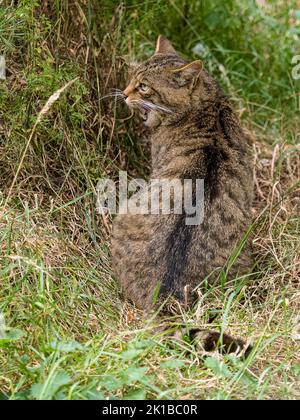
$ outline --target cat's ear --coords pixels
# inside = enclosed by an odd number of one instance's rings
[[[170,71],[178,77],[178,81],[183,85],[192,82],[193,85],[195,85],[203,69],[203,63],[201,60],[197,60],[192,62],[175,69],[173,69]]]
[[[162,35],[159,35],[158,39],[157,40],[155,54],[177,54],[175,50],[171,44],[169,40]]]

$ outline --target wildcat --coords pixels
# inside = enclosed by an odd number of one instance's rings
[[[158,291],[158,304],[171,296],[182,305],[188,306],[196,300],[194,289],[205,280],[210,284],[220,282],[220,273],[251,223],[251,207],[253,191],[252,158],[246,138],[228,99],[218,84],[203,67],[201,60],[190,62],[180,57],[167,39],[159,35],[154,55],[135,69],[130,82],[123,93],[127,106],[138,111],[151,132],[150,138],[152,166],[150,179],[181,179],[204,179],[204,217],[201,224],[187,226],[184,214],[137,215],[133,214],[118,215],[114,220],[111,247],[114,268],[125,296],[138,307],[147,311],[153,307],[154,297]],[[246,241],[242,251],[227,274],[227,279],[247,273],[253,262],[250,242]],[[202,335],[204,346],[208,351],[216,346],[221,334],[210,331]],[[243,342],[224,334],[222,343],[229,351],[233,351],[239,346],[243,346]],[[194,330],[190,333],[195,336],[199,330]]]

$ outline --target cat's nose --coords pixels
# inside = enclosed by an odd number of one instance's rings
[[[123,97],[126,104],[129,105],[129,95],[126,94],[124,90],[123,95]]]
[[[128,85],[124,91],[123,92],[124,98],[127,99],[129,95],[133,92],[133,89],[131,85]]]

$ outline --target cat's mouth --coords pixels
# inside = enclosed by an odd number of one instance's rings
[[[131,100],[127,97],[125,101],[126,102],[128,106],[133,108],[138,109],[139,112],[142,119],[146,125],[149,125],[149,120],[152,123],[153,118],[157,119],[156,116],[157,113],[161,114],[172,114],[173,112],[172,110],[162,105],[155,104],[151,102],[143,100]]]
[[[153,112],[152,106],[149,105],[144,103],[140,103],[139,101],[135,101],[129,102],[126,101],[128,106],[136,109],[139,113],[143,121],[146,122],[151,112],[152,110]]]
[[[133,100],[129,101],[127,97],[126,101],[127,105],[133,108],[137,109],[142,119],[146,126],[153,127],[158,125],[161,121],[159,114],[172,114],[173,111],[161,105],[155,104],[151,102],[143,100]]]
[[[144,122],[146,122],[151,111],[151,109],[150,108],[146,106],[142,106],[140,109],[141,118],[142,118]]]

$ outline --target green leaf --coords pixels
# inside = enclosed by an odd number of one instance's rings
[[[291,366],[291,369],[293,373],[295,376],[300,378],[300,364],[295,364]]]
[[[186,364],[182,361],[178,360],[168,360],[161,363],[160,366],[165,369],[174,369],[179,368],[184,366]]]
[[[228,367],[222,362],[220,361],[216,358],[212,357],[208,357],[205,361],[204,363],[205,367],[209,368],[217,377],[222,377],[224,378],[232,376],[232,374]]]
[[[51,347],[53,350],[57,350],[63,352],[72,352],[78,350],[84,350],[85,348],[81,344],[74,340],[75,341],[62,342],[64,341],[57,341],[55,340],[51,342]]]
[[[38,399],[39,399],[43,392],[43,384],[39,383],[32,385],[30,392],[30,394],[33,398]]]
[[[116,377],[112,375],[107,375],[98,383],[102,386],[108,391],[113,391],[122,388],[124,384],[121,380]]]
[[[0,393],[0,401],[3,400],[8,400],[8,396],[5,394],[1,392]]]
[[[147,374],[148,375],[144,376],[143,380],[141,382],[144,384],[142,385],[146,385],[148,384],[150,386],[156,382],[157,377],[155,375],[151,375]]]
[[[96,387],[93,388],[85,392],[84,395],[88,400],[104,400],[105,398],[104,394],[98,391]]]
[[[63,370],[54,373],[50,378],[48,377],[44,383],[39,383],[32,385],[30,393],[33,398],[40,400],[49,400],[53,399],[55,395],[61,387],[70,383],[71,379],[70,375]]]
[[[145,400],[146,398],[146,390],[144,389],[136,389],[138,390],[131,391],[124,396],[123,399],[126,400]]]
[[[155,346],[155,342],[151,340],[145,339],[137,341],[134,344],[136,349],[150,349]]]
[[[137,381],[141,381],[144,377],[148,369],[146,368],[140,367],[136,367],[132,366],[134,367],[129,367],[126,371],[122,372],[122,374],[121,375],[124,380],[124,383],[128,385],[129,385]]]
[[[137,357],[141,354],[142,350],[134,349],[129,349],[131,350],[127,350],[121,353],[121,355],[124,360],[131,360]]]
[[[16,393],[14,395],[14,399],[19,400],[26,400],[30,399],[30,388],[28,388],[24,390]]]
[[[8,331],[4,333],[5,334],[0,337],[0,348],[4,346],[4,345],[13,341],[16,341],[20,339],[26,335],[27,334],[23,331],[19,329],[8,329]]]
[[[67,399],[66,394],[62,391],[58,391],[55,396],[55,400],[60,400],[58,401],[65,400]]]

